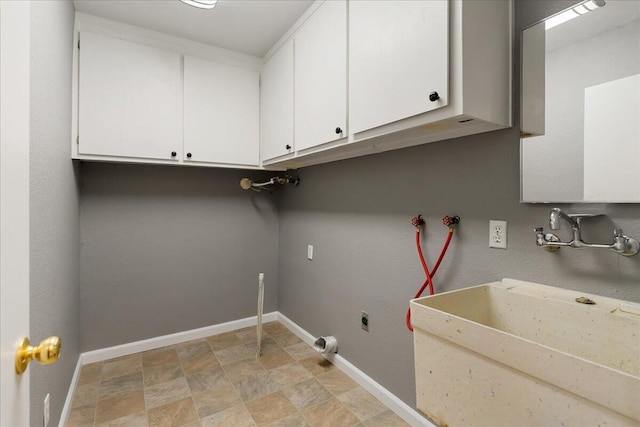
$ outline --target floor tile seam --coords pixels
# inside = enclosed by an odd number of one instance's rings
[[[202,356],[205,354],[191,354],[187,356],[182,357],[181,355],[180,357],[180,353],[177,353],[178,357],[178,361],[182,366],[182,362],[186,360],[194,358],[195,357]],[[203,339],[191,340],[193,341],[200,342],[204,342],[208,345],[207,346],[211,352],[214,356],[215,358],[215,354],[211,348],[210,344],[206,338],[201,338]]]
[[[93,424],[95,427],[96,423],[98,404],[101,399],[100,399],[102,384],[103,375],[101,370],[100,380],[98,381],[99,385],[98,392],[98,399],[95,404],[94,413]],[[148,387],[145,383],[144,364],[141,369],[142,375],[142,383],[143,399],[146,394],[147,387]],[[178,361],[182,374],[182,376],[174,379],[182,378],[186,378],[186,374],[183,367],[182,363],[182,359],[178,356]],[[235,391],[239,393],[237,389],[230,379],[227,373],[222,364],[218,365],[222,368],[226,378],[231,384]],[[147,407],[146,399],[145,398],[144,410],[145,414],[145,418],[147,418],[148,423],[148,411],[155,408]],[[197,412],[197,407],[194,400],[193,392],[189,386],[189,396],[194,404],[194,408],[196,408],[196,414]],[[213,349],[207,339],[205,337],[205,341],[208,345],[215,358],[220,362],[217,358]],[[282,391],[283,384],[278,383],[279,389],[274,392],[268,395],[273,394]],[[276,369],[278,368],[266,369],[258,359],[258,361],[265,372]],[[240,397],[240,401],[244,408],[248,411],[248,409],[245,404],[250,401],[244,402]],[[279,348],[286,351],[285,348],[280,345],[277,341],[273,340]],[[273,336],[263,331],[263,336],[270,337],[272,338]],[[140,352],[136,355],[140,358],[142,363],[142,354],[145,352]],[[114,358],[113,362],[120,360],[125,358],[125,356],[118,358]],[[297,412],[304,416],[300,410],[296,407]],[[108,361],[104,361],[101,368],[103,368]],[[297,384],[306,380],[302,380],[291,384]],[[129,374],[124,374],[112,379],[118,378]],[[288,331],[285,331],[280,334],[274,334],[277,335],[281,335],[286,333]],[[164,365],[154,366],[153,368],[158,368]],[[243,343],[246,346],[251,344],[249,343]],[[300,361],[295,360],[295,363],[298,363]],[[198,414],[198,419],[201,420],[200,416]],[[312,374],[313,378],[316,376]],[[173,403],[172,401],[168,403]],[[256,423],[254,418],[254,423]],[[172,380],[168,380],[167,382]],[[160,405],[159,407],[164,405]],[[163,364],[166,365],[167,363]],[[187,384],[188,386],[188,381]],[[266,396],[261,396],[264,397]],[[250,412],[249,413],[251,416]],[[252,418],[253,420],[253,415]]]
[[[231,380],[231,379],[226,371],[222,365],[218,366],[221,368],[224,374],[226,379],[231,385],[234,390],[235,392],[236,390],[237,395],[241,402],[242,402],[241,394],[239,390],[237,390],[237,389]]]
[[[237,383],[238,387],[241,383],[253,377],[257,378],[257,377],[259,373],[255,373],[239,381],[238,380],[236,384],[232,383],[231,383],[234,389],[238,394],[240,399],[243,403],[248,403],[260,398],[268,395],[260,396],[259,396],[253,399],[245,401],[242,398],[242,396],[241,389],[236,386]],[[269,395],[281,390],[277,390],[277,391],[267,394]]]
[[[200,422],[201,418],[198,412],[198,410],[197,406],[193,397],[193,394],[190,388],[189,387],[190,391],[190,396],[189,396],[195,412],[198,422]]]
[[[300,411],[294,403],[283,393],[281,389],[280,389],[265,395],[259,396],[253,399],[246,401],[246,402],[241,399],[240,399],[242,403],[245,407],[251,416],[257,427],[257,422],[251,413],[245,405],[255,401],[272,395],[280,392],[299,413]],[[278,421],[280,420],[275,420],[274,423]]]
[[[146,387],[143,382],[143,387],[144,409],[147,414],[149,410],[161,407],[178,401],[182,399],[179,399],[159,405],[152,407],[148,407],[146,399]],[[193,394],[191,389],[184,375],[183,376],[162,382],[154,385],[154,386],[177,380],[180,378],[185,378],[185,382],[187,382],[187,388],[189,392],[189,397],[193,400]],[[195,406],[195,400],[194,402],[194,408]],[[197,406],[196,411],[197,413]]]
[[[93,410],[92,425],[95,425],[95,421],[97,413],[97,400],[93,405],[86,405],[80,406],[73,408],[71,408],[70,413],[71,413],[85,407],[90,407],[92,406]],[[74,397],[75,399],[75,394]]]
[[[240,400],[241,404],[245,410],[250,416],[253,421],[254,426],[256,426],[258,425],[257,422],[250,411],[248,409],[244,401],[243,401],[241,397]]]
[[[146,398],[145,401],[145,409],[144,407],[145,416],[147,420],[147,426],[149,423],[149,411],[164,406],[186,399],[186,396],[185,398],[166,403],[165,404],[154,407],[147,407],[146,402]],[[189,386],[189,398],[190,398],[197,416],[199,421],[200,419],[192,392],[190,388]]]
[[[254,421],[254,425],[258,426],[258,423],[253,416],[253,414],[247,409],[246,404],[261,398],[265,398],[274,394],[278,393],[282,393],[283,397],[288,400],[291,405],[296,409],[296,412],[300,413],[303,417],[304,419],[304,415],[301,412],[285,394],[280,390],[274,392],[257,398],[250,401],[244,402],[242,402],[245,407]],[[269,425],[277,423],[277,422],[294,414],[290,414],[278,420],[277,420],[264,427],[268,427]]]
[[[247,407],[246,404],[242,398],[241,393],[236,386],[231,380],[226,370],[222,364],[221,367],[224,373],[226,378],[232,386],[235,391],[236,391],[240,401],[240,403],[244,409],[249,415],[253,421],[254,426],[257,426],[257,422]],[[238,382],[239,385],[243,380]],[[228,366],[231,365],[230,363]],[[201,420],[201,418],[198,419]]]
[[[143,369],[143,389],[144,407],[145,415],[147,418],[147,425],[148,423],[148,412],[149,408],[147,408],[146,395],[147,395],[146,390],[147,392],[147,387],[145,379],[144,366]]]
[[[204,417],[201,417],[200,416],[197,405],[194,398],[193,393],[190,386],[188,386],[191,398],[193,402],[196,413],[198,417],[198,421],[201,421],[205,418],[212,415],[225,411],[225,410],[233,408],[233,406],[228,408],[223,409],[215,412]],[[224,369],[222,365],[219,366],[221,368],[224,374],[226,379],[232,387],[237,393],[237,396],[240,402],[243,406],[246,411],[251,415],[246,407],[245,407],[239,392],[237,390]],[[200,393],[205,393],[211,389],[207,389]]]
[[[210,343],[209,338],[217,336],[218,335],[212,335],[214,336],[209,336],[205,338],[205,340],[207,343],[211,351],[214,355],[215,357],[215,351],[211,344],[211,341]]]
[[[268,333],[263,329],[262,332],[262,337],[260,338],[270,338],[274,337],[272,335]],[[247,345],[251,343],[249,342],[245,343],[238,335],[237,337],[238,331],[235,336],[241,341],[243,345]],[[256,330],[256,337],[251,341],[255,341],[257,344],[257,326],[255,326]],[[245,329],[249,329],[247,328],[242,328]],[[254,327],[250,327],[248,328],[252,328]]]
[[[330,390],[320,382],[320,380],[317,381],[322,385],[337,399],[338,397],[339,396],[348,392],[355,389],[356,388],[361,386],[357,384],[352,388],[348,390],[344,391],[340,393],[337,393]],[[321,376],[329,372],[325,372],[324,373],[320,374]],[[317,379],[317,375],[315,378]]]
[[[313,424],[309,418],[307,418],[302,410],[298,409],[298,411],[302,416],[303,418],[309,425],[313,427]],[[317,405],[312,405],[307,408],[304,409],[307,409],[311,407],[315,406]],[[318,405],[322,403],[325,403],[323,402],[319,402]]]
[[[251,417],[256,425],[257,427],[258,423],[257,422],[249,410],[246,406],[247,403],[253,402],[259,399],[262,399],[277,393],[282,393],[282,394],[296,410],[297,413],[301,415],[304,420],[311,425],[311,422],[304,415],[303,410],[327,402],[335,397],[333,395],[327,399],[309,406],[306,408],[298,408],[295,403],[292,402],[287,395],[283,392],[282,388],[281,388],[271,393],[256,397],[255,399],[247,400],[246,402],[241,399],[240,400]],[[290,414],[283,418],[275,421],[270,424],[275,424],[276,422],[295,414]],[[299,382],[295,384],[300,384],[301,382],[308,381],[308,379]],[[293,384],[287,384],[290,385],[295,385]]]
[[[291,386],[296,385],[309,380],[312,379],[316,378],[312,375],[312,377],[310,378],[303,379],[297,380],[291,383],[284,384],[278,383],[281,387]],[[285,365],[284,365],[282,366],[287,366]],[[275,369],[277,369],[276,367]],[[322,385],[321,383],[320,385]],[[303,368],[304,370],[304,367]]]
[[[304,415],[300,409],[296,407],[296,411],[310,426],[311,424],[308,420]],[[282,420],[297,414],[291,414],[286,416],[285,417],[275,421],[266,426],[267,427],[269,427],[277,423]]]
[[[148,410],[146,397],[147,393],[147,386],[145,383],[145,377],[144,368],[143,370],[143,393],[145,412],[146,416],[148,414]]]
[[[356,425],[360,423],[364,423],[365,421],[360,419],[345,403],[333,396],[334,399],[341,405],[346,409],[356,418],[357,422],[356,422],[349,427],[351,427]],[[304,409],[308,409],[322,404],[332,399],[329,399],[322,402],[312,405]],[[371,417],[366,420],[369,420],[374,417]]]
[[[337,397],[335,398],[347,409],[358,419],[358,422],[363,423],[364,423],[364,420],[361,420],[359,416],[344,402]]]
[[[98,400],[96,403],[94,410],[93,425],[93,426],[97,426],[97,412],[98,406],[100,401]]]
[[[231,376],[230,378],[229,374],[223,365],[220,365],[220,367],[223,371],[224,374],[227,379],[235,389],[236,389],[235,385],[233,381],[231,381]],[[237,383],[239,383],[245,379],[237,381]],[[234,365],[232,364],[225,365],[228,366]],[[243,362],[243,361],[233,363],[238,363]]]
[[[360,419],[360,417],[343,402],[342,402],[344,406],[352,412],[360,422],[366,425],[366,422],[371,420],[377,416],[383,413],[387,410],[389,410],[389,408],[381,402],[380,401],[376,399],[376,401],[380,402],[384,407],[385,409],[380,412],[373,415],[368,418],[364,419]]]
[[[96,425],[97,416],[97,412],[99,401],[100,390],[101,386],[101,382],[100,381],[100,386],[98,389],[98,399],[95,404],[94,411],[93,420],[92,425],[95,427]]]
[[[278,390],[275,391],[266,395],[255,397],[257,398],[245,401],[248,403],[257,399],[268,396],[275,393],[282,391],[284,387],[293,385],[301,383],[310,379],[310,378],[299,380],[293,383],[282,384],[277,381],[273,381],[278,384]],[[264,369],[264,366],[262,372],[255,373],[250,375],[246,378],[237,382],[238,385],[247,379],[254,377],[256,377],[262,373],[273,371],[281,367],[274,368],[270,369]],[[240,391],[233,382],[232,385],[236,391],[240,394]],[[297,364],[297,361],[292,362]],[[282,365],[285,366],[287,365]],[[226,375],[226,370],[225,373]],[[316,377],[311,377],[314,378]]]
[[[312,406],[319,405],[327,402],[333,398],[336,398],[332,395],[330,395],[327,399],[317,402],[312,405],[310,405],[304,408],[297,408],[301,411],[302,409],[306,409]],[[294,405],[295,407],[295,404]]]

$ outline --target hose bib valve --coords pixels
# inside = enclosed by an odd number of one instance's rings
[[[450,228],[454,228],[460,221],[460,217],[456,215],[452,217],[448,215],[446,215],[442,220],[444,225]]]

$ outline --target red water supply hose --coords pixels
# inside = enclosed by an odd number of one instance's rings
[[[455,225],[459,223],[460,218],[456,216],[452,217],[446,215],[443,219],[444,225],[449,227],[448,234],[442,249],[432,271],[430,272],[424,258],[420,243],[420,236],[421,226],[425,224],[420,215],[412,219],[412,223],[416,228],[416,248],[424,271],[426,275],[426,279],[422,286],[416,294],[414,298],[420,297],[427,286],[429,287],[429,294],[434,295],[433,279],[449,246]],[[405,319],[407,327],[410,331],[414,331],[411,322],[411,311],[409,307]]]

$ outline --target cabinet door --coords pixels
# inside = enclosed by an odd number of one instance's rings
[[[289,40],[272,56],[264,66],[261,75],[261,153],[263,161],[275,158],[293,152],[294,127],[293,123],[294,103],[294,86],[293,75],[294,71],[293,54],[293,40]]]
[[[256,166],[259,162],[259,73],[185,55],[184,60],[184,145],[185,161],[209,162]]]
[[[81,37],[81,48],[79,56],[79,153],[83,154],[160,159],[179,159],[182,148],[182,100],[181,55],[176,53],[92,33],[82,32]]]
[[[349,133],[356,133],[445,106],[448,101],[448,0],[412,1],[358,0],[349,3]],[[437,92],[440,98],[434,102],[429,100],[431,92]]]
[[[295,142],[298,151],[342,138],[347,136],[346,122],[347,110],[347,9],[345,0],[324,2],[305,23],[295,36]]]

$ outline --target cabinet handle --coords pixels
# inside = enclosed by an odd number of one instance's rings
[[[337,134],[342,134],[342,129],[340,127],[336,127],[335,132]]]
[[[191,158],[192,157],[192,153],[188,152],[190,153],[187,153],[187,158]]]
[[[177,153],[174,151],[171,152],[171,157],[176,157]]]
[[[436,101],[441,98],[440,97],[439,94],[435,91],[434,91],[429,94],[429,99],[431,102],[435,102]]]
[[[287,151],[288,149],[289,151],[292,147],[288,144],[286,146]]]

